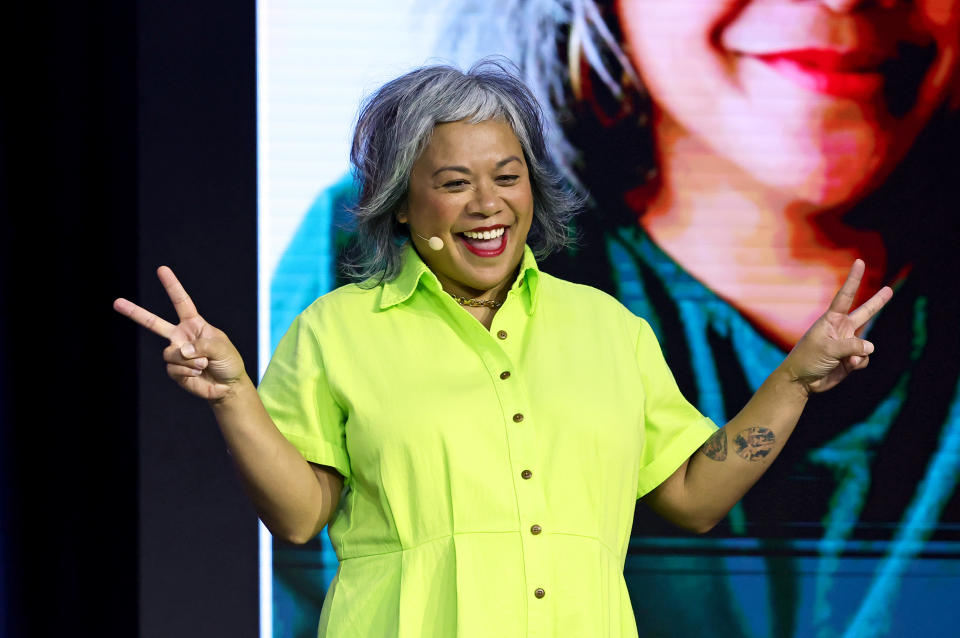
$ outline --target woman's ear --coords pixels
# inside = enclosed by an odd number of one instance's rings
[[[395,217],[398,223],[403,224],[408,223],[408,212],[404,204],[397,212]]]

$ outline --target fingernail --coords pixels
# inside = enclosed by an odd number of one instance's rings
[[[868,341],[864,341],[863,343],[864,353],[867,355],[871,354],[874,350],[875,348],[873,343]]]
[[[195,354],[195,347],[189,343],[185,343],[181,348],[181,355],[189,357]]]

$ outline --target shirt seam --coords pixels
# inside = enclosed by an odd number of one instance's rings
[[[381,552],[375,552],[339,558],[340,562],[361,558],[367,558],[411,551],[432,543],[461,536],[496,534],[505,535],[517,535],[522,537],[522,530],[503,530],[501,531],[483,531],[457,532],[431,538],[414,545]],[[545,532],[546,535],[575,537],[593,541],[602,547],[614,558],[619,558],[620,554],[616,552],[606,543],[601,539],[592,535],[558,531]]]
[[[521,530],[513,530],[489,531],[457,532],[436,537],[423,541],[414,545],[381,552],[375,552],[346,557],[337,557],[342,562],[349,560],[407,552],[435,542],[460,536],[491,534],[508,534],[521,535]]]

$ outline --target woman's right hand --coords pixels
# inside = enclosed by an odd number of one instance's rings
[[[219,401],[229,396],[234,385],[244,377],[245,371],[241,357],[224,332],[207,323],[198,313],[192,301],[170,268],[162,265],[156,272],[177,312],[179,323],[174,325],[124,298],[115,299],[113,306],[115,310],[162,337],[169,339],[170,344],[163,352],[163,358],[167,365],[168,375],[189,392],[210,401]]]

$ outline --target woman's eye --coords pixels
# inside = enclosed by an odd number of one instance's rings
[[[445,183],[442,185],[446,188],[460,188],[464,187],[468,184],[467,180],[461,180],[453,180]]]
[[[511,184],[516,183],[519,179],[519,175],[501,175],[497,177],[497,182],[505,184]]]

